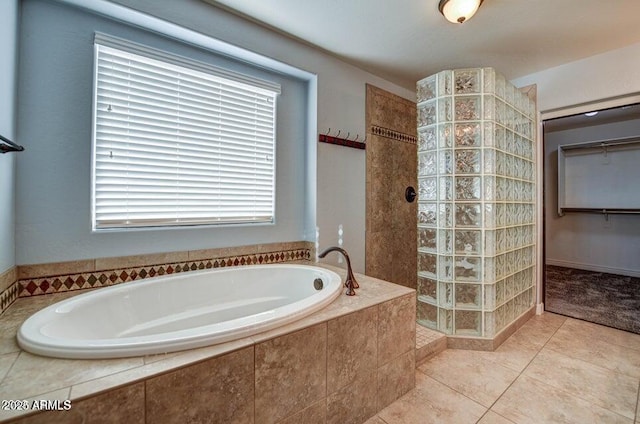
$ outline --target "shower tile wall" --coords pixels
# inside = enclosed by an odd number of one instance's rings
[[[444,71],[419,81],[417,86],[418,114],[418,323],[450,335],[492,338],[530,308],[535,300],[535,185],[534,147],[535,121],[535,103],[491,68]]]
[[[405,200],[405,191],[408,186],[413,186],[417,192],[416,111],[415,103],[368,84],[366,90],[366,126],[367,130],[366,171],[366,274],[416,289],[417,250],[415,241],[417,236],[417,202],[410,203]]]

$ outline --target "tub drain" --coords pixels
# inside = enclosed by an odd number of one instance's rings
[[[316,278],[313,283],[316,290],[320,290],[323,289],[323,283],[322,279],[318,278]]]

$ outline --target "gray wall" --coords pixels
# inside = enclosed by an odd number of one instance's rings
[[[544,166],[545,184],[545,233],[546,263],[548,264],[629,275],[640,275],[640,215],[610,215],[608,222],[603,215],[571,213],[559,218],[557,211],[557,147],[560,145],[622,137],[636,136],[640,134],[640,119],[554,132],[544,133],[545,161]],[[632,187],[638,191],[638,180],[629,180],[626,189]],[[608,166],[615,166],[614,162]]]
[[[349,134],[353,140],[358,133],[361,141],[366,134],[365,121],[365,84],[371,84],[415,102],[415,87],[401,87],[346,63],[333,56],[237,16],[198,0],[112,0],[112,1],[188,28],[317,74],[318,78],[317,131],[324,134],[330,129],[333,136],[340,130],[342,136]],[[365,151],[322,143],[317,144],[317,224],[320,230],[320,248],[338,244],[338,226],[342,223],[344,230],[344,247],[348,250],[354,269],[364,273],[365,253]],[[337,264],[338,255],[329,255],[321,261]]]
[[[17,158],[16,203],[16,263],[25,264],[161,252],[189,250],[304,239],[306,222],[305,187],[310,182],[306,175],[306,82],[254,68],[172,40],[59,3],[39,0],[23,0],[20,33],[20,67],[18,121],[18,133],[27,150]],[[90,219],[90,184],[93,63],[93,35],[96,30],[208,62],[279,82],[282,86],[282,94],[278,100],[277,153],[277,184],[276,225],[141,230],[92,233]]]
[[[16,140],[15,125],[15,88],[18,16],[18,0],[0,0],[0,56],[2,60],[2,70],[0,74],[0,134],[19,143],[21,140]],[[0,274],[15,265],[15,162],[17,153],[0,154]]]

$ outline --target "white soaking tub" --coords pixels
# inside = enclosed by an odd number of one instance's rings
[[[17,338],[21,348],[31,353],[60,358],[117,358],[170,352],[216,344],[252,335],[295,321],[320,309],[332,302],[342,292],[339,274],[320,267],[292,264],[248,266],[189,272],[157,277],[100,289],[65,300],[45,308],[28,318],[18,331]],[[313,282],[321,278],[323,287],[316,290]]]

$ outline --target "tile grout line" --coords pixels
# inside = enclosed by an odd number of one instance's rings
[[[521,371],[519,371],[518,375],[498,397],[492,404],[487,411],[491,410],[495,405],[501,398],[513,385],[524,373],[528,367],[535,359],[540,353],[557,332],[563,326],[566,320],[558,327],[543,345],[538,349],[536,353],[528,363],[523,367]]]
[[[475,402],[483,407],[487,408],[485,412],[479,419],[476,423],[477,423],[490,411],[494,412],[502,417],[503,416],[492,410],[493,407],[501,398],[512,386],[518,378],[520,378],[526,369],[531,363],[537,357],[540,352],[546,345],[556,333],[564,324],[564,321],[553,333],[549,338],[538,350],[534,356],[521,371],[518,372],[518,375],[488,408],[456,390],[443,383],[448,387],[453,390],[457,393]],[[512,369],[507,367],[505,367],[513,371],[516,371]],[[438,381],[440,381],[432,377],[431,377]]]
[[[18,350],[20,351],[7,353],[7,354],[18,353],[5,374],[4,375],[0,381],[0,386],[3,385],[6,379],[9,375],[14,367],[18,359],[22,354],[22,350]]]
[[[583,362],[595,367],[600,368],[606,371],[636,379],[640,377],[633,375],[628,374],[617,369],[606,368],[598,363],[593,362],[589,360],[575,357],[571,356],[564,351],[548,348],[552,351],[557,354],[570,358],[570,359]],[[589,336],[593,338],[599,342],[605,343],[610,345],[614,345],[621,349],[636,352],[636,351],[640,352],[639,350],[626,346],[610,342],[610,341],[595,337]],[[572,317],[567,317],[567,320],[572,319]],[[590,322],[581,320],[579,321],[590,323]],[[546,344],[542,347],[546,347],[547,342]],[[601,325],[600,323],[595,325]]]
[[[635,335],[640,337],[640,333],[636,333],[629,330],[625,330],[618,328],[586,320],[587,319],[578,318],[567,315],[559,314],[561,313],[551,312],[555,314],[562,316],[566,318],[565,322],[570,320],[585,324],[588,326],[593,325],[597,326],[602,327],[608,330],[620,332],[633,336]],[[640,352],[640,348],[637,348],[622,344],[618,342],[603,338],[593,336],[593,338],[599,341],[614,345],[620,347]]]
[[[67,386],[59,387],[45,392],[41,392],[36,394],[32,396],[27,396],[30,398],[34,398],[41,397],[56,391],[65,390],[69,390],[65,399],[70,400],[71,396],[71,390],[74,385],[69,385]],[[0,385],[3,385],[10,372],[12,371],[18,360],[24,353],[24,351],[20,351],[18,355],[5,375],[0,381]]]
[[[143,422],[147,424],[147,410],[148,400],[147,396],[148,386],[147,379],[146,379],[142,381],[143,387],[143,415],[144,419]],[[71,392],[70,390],[69,397],[71,396]]]
[[[518,376],[496,400],[487,411],[488,412],[500,399],[509,389],[515,382],[519,378],[522,376],[528,367],[535,359],[546,346],[556,333],[564,326],[567,321],[567,318],[554,332],[522,370]],[[568,394],[571,396],[586,402],[592,403],[590,400],[584,399],[574,393],[567,392],[566,390],[551,385],[534,377],[526,376],[524,377],[530,378]],[[598,405],[595,405],[614,414],[625,419],[629,418],[609,409]],[[636,412],[638,405],[638,399],[636,402]],[[571,357],[567,355],[563,355],[573,359],[577,359]],[[587,361],[582,361],[593,365],[595,365]],[[639,384],[639,393],[640,391],[640,382]],[[493,412],[497,414],[494,410]],[[637,420],[637,413],[636,418]],[[552,349],[551,350],[556,351]]]
[[[535,347],[535,355],[519,371],[511,369],[513,371],[517,371],[517,376],[492,404],[487,408],[482,416],[475,423],[479,422],[491,411],[510,422],[513,422],[492,410],[495,405],[510,388],[512,387],[516,380],[523,376],[530,365],[540,354],[553,338],[569,321],[570,317],[563,317],[565,318],[559,326],[550,334],[545,342],[540,347]],[[484,406],[455,389],[448,386],[449,385],[426,373],[419,369],[415,369],[424,375],[437,381],[443,384],[457,393],[483,407]],[[638,408],[640,408],[640,382],[637,391],[637,399],[635,405],[636,409],[634,411],[635,423],[638,424]],[[567,393],[577,398],[588,402],[588,400],[584,399],[580,396],[570,393],[565,390],[554,386],[549,386]],[[600,407],[624,419],[629,419],[629,418],[607,408]],[[381,422],[385,423],[387,422],[378,415],[376,415]],[[539,381],[541,381],[527,375],[526,377]],[[564,355],[569,358],[574,359],[570,355]],[[583,362],[591,364],[588,360]],[[550,348],[554,353],[556,351]],[[547,384],[543,380],[542,383]],[[528,344],[522,344],[526,346]]]
[[[513,420],[508,419],[502,415],[497,413],[498,412],[492,411],[489,407],[480,418],[476,422],[476,424],[480,423],[486,415],[490,412],[491,412],[496,415],[497,415],[506,421],[507,421],[510,423],[517,424],[512,421]]]
[[[634,423],[637,423],[640,417],[639,418],[638,413],[640,406],[640,381],[638,385],[638,390],[636,403],[636,407],[634,419]]]
[[[475,400],[469,397],[455,389],[451,387],[447,384],[428,374],[417,368],[416,367],[416,371],[444,385],[458,394],[486,409],[482,416],[475,422],[477,423],[482,420],[482,419],[492,408],[509,389],[518,378],[523,374],[526,369],[542,350],[551,339],[564,324],[566,322],[566,318],[561,325],[556,328],[554,332],[550,335],[548,339],[537,351],[533,358],[525,365],[521,371],[518,371],[518,375],[491,405],[490,407],[486,407]],[[380,417],[378,412],[378,414],[374,415],[385,423],[388,423]],[[494,411],[492,411],[501,417],[507,420],[512,422]],[[506,367],[512,371],[516,370]],[[420,390],[415,388],[412,390]]]
[[[488,408],[477,401],[471,398],[455,389],[451,387],[447,384],[439,380],[433,376],[431,376],[422,371],[418,369],[415,370],[425,375],[427,377],[434,380],[439,383],[444,385],[451,390],[460,395],[480,406],[483,408]]]

